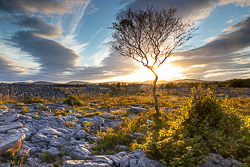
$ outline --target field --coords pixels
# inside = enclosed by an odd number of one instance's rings
[[[55,99],[27,98],[16,101],[12,99],[2,99],[0,107],[3,109],[7,107],[6,103],[15,103],[19,102],[30,103],[57,103],[59,100],[71,106],[77,112],[76,117],[81,118],[93,117],[97,115],[105,120],[113,120],[120,123],[116,126],[112,127],[108,126],[102,126],[95,130],[90,124],[85,124],[83,130],[94,135],[97,140],[88,140],[93,144],[90,148],[94,151],[90,155],[110,155],[115,154],[121,151],[133,151],[141,148],[146,154],[148,158],[156,160],[167,166],[200,166],[205,160],[209,153],[219,154],[224,158],[231,158],[242,162],[244,166],[250,166],[250,103],[249,88],[244,88],[218,87],[218,85],[203,85],[199,84],[189,85],[174,85],[169,84],[157,89],[157,96],[159,101],[160,115],[161,116],[157,117],[154,110],[154,101],[152,91],[148,90],[128,90],[121,86],[116,87],[112,93],[98,94],[88,94],[84,93],[70,94],[66,97],[62,99]],[[68,116],[69,113],[58,111],[53,111],[57,118]],[[75,123],[64,122],[63,125],[74,129]]]

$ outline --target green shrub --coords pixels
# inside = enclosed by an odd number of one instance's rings
[[[56,157],[52,156],[52,155],[45,151],[46,152],[42,152],[39,158],[43,164],[43,162],[47,162],[51,163],[56,160]]]
[[[229,87],[250,87],[250,79],[233,79],[229,81],[228,84]]]
[[[68,95],[64,101],[64,103],[70,105],[74,107],[74,106],[78,106],[78,107],[83,105],[82,101],[80,100],[76,94],[72,94],[72,93]]]
[[[147,138],[147,142],[142,145],[143,149],[148,151],[152,157],[159,159],[162,163],[174,166],[195,166],[199,165],[204,161],[207,154],[212,153],[220,154],[225,158],[230,157],[247,163],[250,155],[249,148],[250,150],[250,136],[243,121],[235,110],[224,104],[222,100],[218,98],[209,90],[203,90],[200,88],[193,90],[193,95],[180,112],[181,115],[176,119],[169,122],[167,126],[159,130],[158,135],[150,134]]]

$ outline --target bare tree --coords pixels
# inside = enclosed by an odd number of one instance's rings
[[[160,65],[164,63],[167,58],[171,55],[178,49],[183,46],[185,42],[192,38],[194,36],[194,32],[197,28],[193,27],[193,22],[189,20],[185,20],[181,17],[176,15],[177,9],[173,7],[167,10],[164,9],[160,10],[154,9],[153,6],[147,6],[146,9],[134,9],[129,8],[125,10],[120,11],[116,16],[116,22],[113,22],[110,28],[114,30],[113,37],[115,40],[114,44],[112,45],[112,49],[120,55],[126,57],[132,58],[138,62],[142,63],[142,64],[153,72],[155,76],[155,79],[153,83],[153,92],[155,103],[155,109],[158,117],[159,116],[158,101],[155,93],[158,76],[155,71]]]

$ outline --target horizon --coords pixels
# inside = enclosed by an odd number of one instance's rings
[[[109,49],[113,40],[111,36],[113,31],[107,28],[111,26],[114,21],[115,14],[120,10],[129,7],[133,9],[144,8],[147,4],[152,5],[157,9],[168,9],[174,5],[178,10],[178,15],[182,16],[186,19],[192,19],[199,28],[197,32],[199,35],[194,36],[187,44],[192,46],[187,49],[177,52],[169,57],[166,61],[158,70],[159,80],[172,81],[182,79],[198,79],[208,81],[224,81],[236,78],[242,79],[250,78],[250,2],[247,0],[233,0],[205,1],[195,0],[191,2],[187,0],[178,1],[172,0],[111,0],[107,2],[95,0],[84,0],[80,1],[72,0],[64,0],[60,1],[48,0],[44,3],[38,0],[29,0],[25,1],[14,0],[0,1],[0,82],[32,82],[41,81],[65,83],[71,81],[78,81],[94,83],[113,82],[143,82],[154,79],[154,74],[140,64],[131,59],[127,59],[118,55]]]

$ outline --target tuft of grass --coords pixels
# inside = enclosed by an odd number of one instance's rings
[[[20,165],[20,166],[25,163],[25,159],[30,150],[31,149],[21,149],[22,143],[21,138],[13,147],[2,154],[2,156],[6,158],[7,161],[10,161],[12,166]],[[21,153],[23,154],[20,154]]]
[[[67,122],[63,122],[60,124],[66,125],[68,127],[75,128],[75,127],[74,123]]]
[[[85,113],[84,116],[87,117],[93,117],[95,115],[100,115],[102,113],[100,112],[94,112],[92,113]]]
[[[78,107],[83,105],[82,101],[80,100],[76,94],[72,94],[72,93],[68,95],[64,101],[64,103],[70,105],[74,107],[74,106],[78,106]]]

